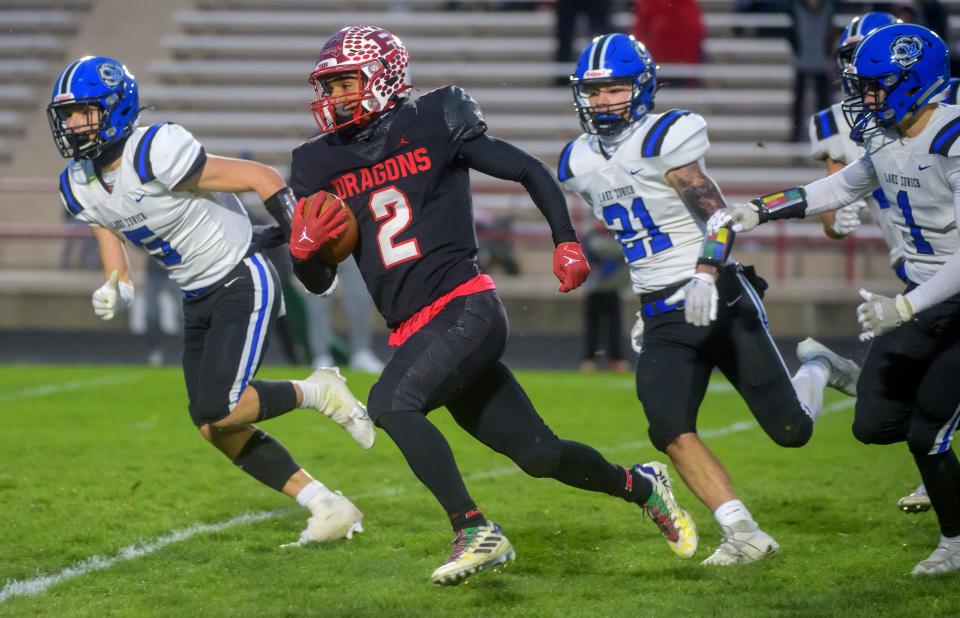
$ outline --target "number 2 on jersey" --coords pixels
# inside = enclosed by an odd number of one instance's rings
[[[635,235],[639,229],[645,229],[648,233],[647,240],[649,241],[651,253],[655,254],[673,246],[668,234],[660,231],[659,227],[654,222],[642,199],[638,197],[632,201],[630,211],[623,205],[619,203],[610,204],[603,207],[604,220],[610,228],[616,231],[624,254],[628,262],[632,262],[647,256],[643,239],[634,242],[629,246],[621,240]]]
[[[411,209],[406,195],[395,186],[392,185],[371,193],[369,200],[369,207],[376,221],[383,221],[377,233],[377,244],[384,267],[389,268],[398,264],[420,257],[420,251],[416,239],[411,239],[394,244],[394,238],[409,226],[411,219]]]

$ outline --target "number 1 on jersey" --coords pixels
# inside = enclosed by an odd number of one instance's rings
[[[377,244],[384,267],[389,268],[406,261],[420,257],[420,251],[416,239],[411,239],[395,244],[393,239],[408,226],[411,220],[411,211],[408,199],[404,193],[395,186],[392,185],[371,193],[369,200],[369,207],[376,221],[386,220],[381,224],[377,234]]]

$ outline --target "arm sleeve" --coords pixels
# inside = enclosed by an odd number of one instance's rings
[[[944,263],[930,279],[910,292],[906,296],[914,310],[917,313],[933,306],[955,295],[960,292],[960,251],[957,251]],[[956,170],[949,177],[953,187],[954,208],[956,221],[960,221],[960,170]]]
[[[315,259],[311,259],[302,261],[296,259],[291,256],[294,274],[311,294],[324,295],[333,291],[336,280],[337,270],[336,266],[329,266]]]
[[[861,199],[879,186],[873,166],[869,159],[864,156],[841,170],[805,186],[807,206],[805,213],[807,217],[813,215],[838,209],[856,200]]]
[[[526,189],[534,203],[547,220],[552,232],[553,241],[555,245],[565,242],[577,242],[577,237],[571,222],[565,197],[552,171],[545,163],[513,145],[489,136],[484,133],[472,139],[464,142],[459,150],[458,157],[471,168],[488,175],[501,179],[519,182]]]

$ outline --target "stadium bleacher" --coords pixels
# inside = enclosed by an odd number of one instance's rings
[[[569,89],[553,85],[573,67],[553,61],[553,14],[547,1],[533,12],[496,10],[497,3],[456,2],[456,10],[446,10],[447,0],[325,0],[181,0],[159,8],[166,19],[150,25],[151,44],[163,52],[136,66],[143,103],[153,106],[144,113],[144,121],[169,120],[187,125],[212,153],[257,158],[286,170],[291,148],[316,133],[307,105],[314,93],[306,81],[319,45],[343,23],[376,23],[388,27],[404,40],[411,52],[413,81],[421,92],[448,83],[462,84],[481,103],[493,134],[515,143],[554,165],[564,143],[579,133]],[[808,158],[808,145],[789,143],[792,73],[790,48],[785,40],[751,34],[762,29],[788,29],[791,19],[785,14],[734,14],[732,0],[701,0],[707,32],[703,65],[662,64],[657,76],[664,85],[657,98],[658,110],[691,106],[708,119],[712,144],[706,165],[731,200],[815,179],[823,170]],[[84,15],[104,8],[91,0],[14,0],[0,7],[0,20],[9,31],[0,35],[0,171],[30,169],[23,159],[50,145],[27,139],[22,126],[46,122],[43,114],[48,88],[66,60],[64,40],[83,35]],[[516,186],[476,174],[476,208],[493,212],[512,212],[529,235],[529,278],[515,287],[547,295],[552,289],[542,252],[547,249],[545,224]],[[838,293],[846,290],[849,260],[838,245],[827,269],[801,264],[786,270],[784,290],[796,284],[796,273],[828,272]],[[53,192],[43,198],[54,205],[26,216],[10,203],[0,206],[0,216],[10,220],[59,226],[60,216]],[[884,255],[867,232],[865,264],[857,267],[879,277]],[[0,248],[0,277],[9,264],[22,265],[22,256]],[[55,250],[38,255],[36,268],[52,268],[56,262]],[[628,31],[633,20],[629,11],[614,14],[615,26]],[[135,13],[137,8],[112,0],[109,10]],[[768,244],[783,252],[785,246],[771,230]],[[834,23],[842,26],[849,18],[842,5]],[[960,17],[951,17],[951,31],[960,32]]]

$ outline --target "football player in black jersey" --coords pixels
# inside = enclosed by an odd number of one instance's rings
[[[500,360],[508,338],[507,318],[491,278],[479,271],[469,183],[469,169],[521,183],[551,227],[555,247],[553,263],[563,293],[582,285],[589,272],[554,174],[544,163],[507,143],[488,136],[478,104],[461,89],[449,85],[409,101],[408,55],[401,41],[382,28],[346,27],[326,42],[310,79],[317,92],[311,107],[323,134],[293,151],[291,187],[301,200],[321,190],[337,194],[350,208],[358,221],[359,237],[354,256],[377,307],[393,331],[389,342],[397,349],[369,394],[368,409],[372,418],[395,441],[413,471],[446,510],[456,534],[453,553],[432,575],[435,584],[456,584],[479,570],[505,562],[515,555],[499,526],[486,519],[467,491],[447,441],[425,415],[434,408],[446,406],[458,424],[479,441],[510,458],[531,476],[553,478],[575,487],[609,494],[643,506],[680,557],[692,557],[697,541],[694,523],[674,501],[665,464],[653,463],[624,468],[610,463],[591,447],[558,438],[543,421],[508,368]],[[333,284],[336,269],[313,258],[321,247],[344,230],[345,213],[308,216],[298,206],[290,244],[296,274],[311,292],[322,293]]]

